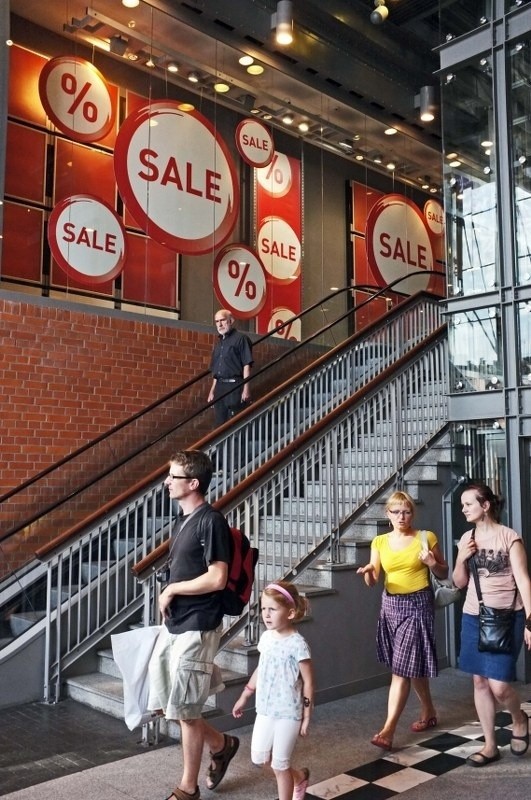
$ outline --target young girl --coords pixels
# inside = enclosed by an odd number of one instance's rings
[[[262,635],[258,645],[260,656],[258,665],[233,709],[233,717],[240,718],[247,702],[256,690],[256,719],[252,736],[251,757],[254,764],[263,765],[270,762],[277,780],[278,800],[303,800],[309,781],[309,771],[306,767],[298,770],[291,767],[291,757],[298,735],[307,736],[313,702],[313,673],[309,648],[306,641],[294,628],[294,623],[302,618],[308,610],[307,598],[301,597],[293,584],[283,581],[267,585],[262,594],[261,603],[262,618],[266,629]]]

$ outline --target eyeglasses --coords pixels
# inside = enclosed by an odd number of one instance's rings
[[[396,516],[403,515],[408,516],[412,515],[413,512],[409,510],[401,510],[403,509],[394,510],[388,509],[389,513],[394,515]]]
[[[171,473],[169,473],[168,478],[171,480],[175,480],[179,479],[190,480],[194,479],[193,476],[175,475]]]

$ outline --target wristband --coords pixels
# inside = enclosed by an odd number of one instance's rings
[[[255,692],[255,689],[249,685],[246,685],[245,688],[246,689],[250,692],[253,693]]]

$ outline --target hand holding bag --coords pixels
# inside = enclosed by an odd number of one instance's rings
[[[435,608],[443,608],[454,603],[460,599],[461,595],[460,589],[457,588],[450,579],[438,579],[428,567],[431,585],[434,595],[434,602]],[[427,534],[425,530],[421,530],[420,533],[422,542],[427,549],[429,549],[427,538]]]
[[[513,643],[514,606],[508,609],[501,609],[485,606],[481,590],[475,557],[473,555],[469,560],[469,568],[474,580],[479,604],[479,628],[478,651],[502,654],[511,654]]]

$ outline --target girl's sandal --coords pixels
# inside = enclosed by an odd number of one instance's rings
[[[212,790],[217,787],[225,775],[230,762],[237,752],[239,747],[239,738],[224,734],[225,740],[225,744],[222,750],[217,753],[210,752],[211,762],[207,771],[207,779],[206,784],[208,789]]]
[[[309,768],[303,768],[302,771],[305,776],[302,781],[294,786],[292,800],[304,800],[305,796],[309,783]]]

